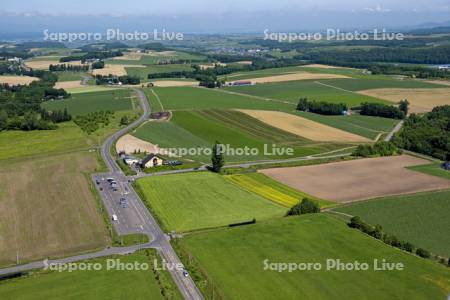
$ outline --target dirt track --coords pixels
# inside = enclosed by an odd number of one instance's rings
[[[420,165],[430,163],[425,160],[406,155],[400,156],[364,159],[311,166],[268,169],[261,172],[287,185],[323,199],[334,201],[342,203],[391,195],[406,194],[450,188],[450,180],[429,175],[406,169],[407,166]]]

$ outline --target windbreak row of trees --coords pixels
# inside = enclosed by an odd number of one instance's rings
[[[407,114],[408,106],[405,101],[402,105],[402,109],[398,107],[392,105],[388,105],[379,103],[370,103],[366,102],[361,104],[360,109],[360,114],[362,115],[382,117],[396,119],[404,119]]]
[[[89,66],[87,65],[77,65],[63,64],[51,65],[53,64],[49,65],[49,70],[53,72],[63,72],[67,71],[72,72],[85,72],[89,70]]]
[[[61,63],[81,60],[81,62],[84,62],[89,59],[97,59],[101,60],[109,58],[123,56],[123,52],[119,50],[113,50],[109,51],[95,51],[89,52],[83,55],[74,55],[63,57],[59,60]]]
[[[341,103],[332,103],[321,101],[320,102],[316,101],[310,101],[306,98],[301,98],[297,106],[297,110],[306,112],[310,112],[325,115],[341,115],[348,110],[347,104]]]
[[[135,76],[127,76],[129,75],[118,76],[110,74],[109,76],[97,75],[95,77],[96,83],[97,85],[116,84],[120,84],[118,83],[124,84],[135,85],[140,84],[140,78]]]

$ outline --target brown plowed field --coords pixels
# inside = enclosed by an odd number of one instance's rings
[[[287,185],[320,198],[343,203],[391,195],[406,194],[450,188],[450,180],[445,179],[421,173],[407,169],[406,167],[430,163],[426,160],[406,155],[387,157],[363,159],[309,166],[285,168],[279,168],[263,170],[261,172]]]

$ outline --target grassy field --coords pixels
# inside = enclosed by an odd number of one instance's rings
[[[171,122],[148,122],[131,134],[140,139],[159,145],[162,148],[187,148],[198,147],[207,148],[211,147],[211,144],[177,125]],[[188,155],[187,158],[205,162],[210,161],[210,156],[200,154],[198,155]]]
[[[48,110],[61,110],[66,108],[72,116],[83,115],[93,112],[104,110],[117,111],[132,110],[131,97],[135,97],[133,92],[126,90],[109,90],[111,91],[106,91],[86,93],[81,93],[73,95],[69,99],[50,101],[44,102],[42,106]]]
[[[84,149],[88,148],[89,146],[86,136],[81,129],[72,122],[60,124],[58,130],[36,131],[8,131],[0,132],[0,160],[11,158],[15,158],[51,152],[60,152]]]
[[[66,122],[58,124],[58,129],[41,131],[6,131],[0,132],[0,161],[6,159],[17,159],[29,156],[47,156],[51,154],[60,153],[71,152],[83,150],[87,151],[94,147],[98,147],[107,136],[118,130],[121,126],[119,125],[121,117],[126,115],[130,118],[135,117],[136,112],[130,111],[119,111],[114,114],[109,125],[101,128],[92,134],[88,135],[82,131],[79,127],[72,122]]]
[[[343,130],[355,134],[374,140],[379,134],[391,131],[399,121],[392,119],[359,115],[343,116],[326,116],[318,114],[296,111],[292,113],[319,123]]]
[[[183,232],[220,226],[227,226],[228,224],[252,220],[254,217],[258,220],[282,216],[286,213],[287,209],[259,196],[241,189],[232,184],[219,175],[211,173],[192,173],[142,178],[137,181],[137,185],[144,197],[147,204],[156,215],[160,222],[167,231]]]
[[[153,88],[158,95],[163,105],[166,110],[206,109],[223,108],[261,109],[264,110],[290,110],[295,109],[296,106],[278,102],[266,101],[239,95],[234,95],[221,92],[210,89],[191,87],[172,87],[170,88]],[[152,104],[157,99],[152,99]]]
[[[450,191],[442,191],[440,192],[422,193],[418,194],[392,197],[381,198],[355,204],[334,209],[337,211],[359,216],[368,223],[382,225],[385,231],[391,234],[395,234],[399,238],[411,242],[417,247],[421,247],[438,254],[448,257],[450,252],[450,237],[448,234],[448,228],[450,228],[450,220],[447,215],[450,210]]]
[[[297,104],[299,99],[306,96],[309,100],[323,101],[335,103],[345,103],[351,106],[356,106],[364,102],[390,103],[387,101],[355,93],[355,92],[338,89],[320,84],[316,81],[307,80],[303,81],[293,81],[277,83],[258,84],[253,86],[231,87],[226,87],[223,89],[245,94],[287,101]],[[328,84],[335,83],[337,80],[320,80],[321,83]],[[349,81],[352,82],[357,79],[340,79],[340,81],[345,82]]]
[[[197,282],[202,290],[207,290],[206,286],[216,286],[217,293],[228,299],[445,299],[450,291],[450,273],[447,267],[419,258],[390,247],[347,226],[333,217],[321,214],[260,222],[254,225],[191,235],[179,241],[179,248],[184,252],[188,268],[192,275],[191,264],[188,260],[193,257],[198,266],[207,273],[209,284],[204,281]],[[264,270],[266,260],[270,263],[322,263],[322,270],[283,272]],[[340,259],[344,264],[356,261],[368,263],[370,267],[368,271],[339,271],[326,269],[326,259]],[[373,271],[373,259],[404,263],[404,271]]]
[[[450,179],[450,172],[442,168],[440,162],[434,162],[432,163],[427,165],[423,165],[411,167],[409,167],[409,169],[431,175],[445,178]]]
[[[86,73],[78,72],[54,72],[57,74],[58,78],[58,82],[73,81],[82,79],[81,75]]]
[[[250,173],[248,174],[229,175],[224,177],[231,182],[236,184],[241,188],[259,195],[276,203],[289,208],[295,205],[305,198],[308,198],[317,202],[323,208],[334,204],[329,201],[322,200],[292,188],[276,181],[261,173]]]
[[[85,261],[86,263],[101,264],[103,270],[65,272],[45,271],[35,272],[28,276],[23,278],[13,279],[0,283],[0,293],[3,299],[13,299],[30,300],[71,299],[75,300],[82,299],[86,300],[103,299],[113,299],[117,300],[122,299],[182,299],[182,298],[167,272],[158,271],[158,278],[151,267],[149,270],[128,271],[115,269],[111,270],[107,270],[107,260],[112,260],[119,259],[121,263],[132,264],[136,263],[141,264],[147,264],[153,267],[153,260],[157,254],[152,251],[147,255],[143,252],[126,256],[116,256]],[[162,284],[164,284],[164,291],[168,298],[165,298],[162,294]]]
[[[13,162],[5,160],[0,162],[0,209],[3,213],[0,222],[0,265],[16,263],[16,254],[18,254],[21,262],[40,259],[46,257],[62,256],[104,247],[110,243],[107,231],[99,212],[93,195],[88,185],[87,178],[84,174],[93,172],[99,168],[96,153],[79,152],[61,155],[49,155],[45,157],[24,159]]]

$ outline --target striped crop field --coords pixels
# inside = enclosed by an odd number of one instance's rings
[[[322,207],[327,207],[333,205],[333,202],[320,199],[297,190],[276,181],[261,173],[251,173],[249,174],[241,174],[224,176],[226,179],[231,182],[246,190],[254,193],[276,203],[286,207],[292,207],[304,198],[308,198],[317,202]]]

